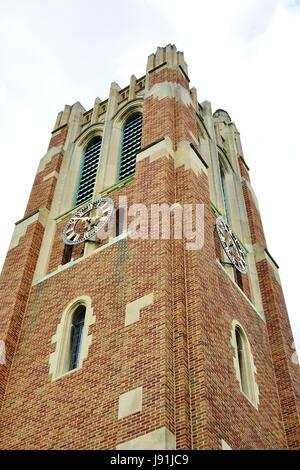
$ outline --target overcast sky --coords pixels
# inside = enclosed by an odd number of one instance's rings
[[[251,169],[251,179],[260,204],[269,250],[278,263],[298,349],[300,345],[299,284],[300,251],[299,247],[300,127],[300,0],[86,0],[0,0],[0,124],[1,166],[0,199],[2,203],[0,257],[1,267],[16,221],[22,218],[39,160],[46,152],[49,139],[57,114],[65,105],[80,101],[86,109],[90,109],[97,95],[103,100],[108,97],[110,82],[115,81],[122,87],[127,86],[131,74],[144,76],[147,56],[161,46],[172,43],[185,53],[191,84],[197,88],[199,101],[210,100],[214,109],[222,108],[227,110],[240,131],[246,160]]]

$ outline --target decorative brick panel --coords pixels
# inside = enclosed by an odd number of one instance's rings
[[[38,172],[35,178],[24,217],[28,216],[37,210],[41,208],[46,208],[50,210],[57,181],[57,175],[53,172],[59,173],[62,161],[63,155],[62,153],[58,153],[52,157],[51,161],[47,163],[44,170],[40,172]],[[51,177],[46,178],[49,174]]]
[[[68,131],[68,129],[67,125],[60,129],[60,130],[55,132],[52,136],[49,143],[48,150],[52,148],[60,145],[64,143],[66,139]]]
[[[178,143],[183,140],[196,144],[195,139],[192,137],[197,135],[195,115],[194,109],[190,106],[187,106],[176,101],[175,98],[164,98],[160,100],[156,98],[150,97],[145,102],[144,106],[143,121],[142,148],[166,136],[170,137],[173,143],[173,144]],[[174,127],[174,113],[177,117],[177,125]]]
[[[244,161],[240,158],[238,158],[239,168],[240,168],[241,176],[246,179],[246,180],[250,182],[249,170],[247,168]]]
[[[189,83],[187,79],[184,75],[182,71],[178,69],[171,69],[167,67],[166,67],[159,70],[151,72],[149,75],[149,88],[150,88],[156,84],[164,82],[169,82],[179,84],[188,90],[189,90]]]
[[[255,244],[259,244],[265,247],[266,244],[263,227],[260,214],[258,208],[257,208],[250,190],[244,182],[243,187],[243,191],[246,207],[249,225],[251,235],[252,243]]]
[[[276,279],[271,267],[266,260],[261,260],[257,265],[258,272],[262,296],[263,305],[265,313],[272,356],[278,389],[287,441],[290,449],[300,449],[300,374],[299,365],[294,363],[292,359],[294,354],[293,343],[293,338],[284,299],[281,286]]]
[[[50,255],[50,258],[47,271],[49,273],[56,271],[59,266],[63,264],[63,261],[65,245],[62,239],[62,233],[65,225],[68,219],[63,220],[65,221],[60,221],[57,225]],[[83,256],[84,247],[81,243],[72,247],[72,254],[71,258],[75,261]],[[70,214],[69,218],[72,216]]]
[[[249,299],[250,300],[252,300],[251,293],[250,285],[249,280],[249,273],[246,273],[241,275],[242,285],[242,289],[245,294]]]
[[[174,146],[181,141],[187,141],[197,145],[196,138],[197,134],[196,117],[195,110],[191,104],[184,103],[179,96],[173,97],[172,96],[160,98],[150,96],[144,101],[143,121],[142,148],[166,136],[170,137]],[[189,91],[188,82],[180,70],[175,70],[166,68],[149,74],[149,89],[151,92],[151,87],[162,82],[165,82],[182,87],[187,91],[187,96],[189,96]]]
[[[23,315],[25,310],[33,276],[44,230],[43,226],[38,222],[33,222],[27,229],[25,235],[21,237],[18,246],[10,250],[7,255],[3,268],[1,276],[0,293],[0,339],[5,342],[6,352],[6,365],[0,365],[0,409],[6,386],[9,372],[12,362],[22,323]]]
[[[142,148],[147,146],[156,141],[166,136],[170,137],[173,145],[175,141],[174,116],[174,98],[165,98],[158,100],[157,98],[149,97],[144,104],[142,135]]]

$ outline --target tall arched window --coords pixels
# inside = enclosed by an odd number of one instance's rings
[[[124,223],[125,213],[125,209],[123,208],[118,208],[116,211],[115,217],[115,221],[116,231],[115,229],[116,236],[118,236],[122,234],[124,229]]]
[[[63,251],[62,262],[61,264],[64,265],[70,262],[72,258],[73,250],[73,246],[75,245],[69,245],[65,244],[64,247]]]
[[[78,188],[76,199],[76,205],[86,200],[93,195],[94,188],[98,169],[101,149],[102,141],[102,136],[97,136],[90,141],[85,150]]]
[[[70,302],[62,314],[60,322],[57,326],[56,331],[52,339],[52,343],[56,344],[55,350],[51,353],[49,361],[50,365],[50,372],[53,381],[57,379],[82,368],[84,362],[87,358],[90,345],[92,341],[92,335],[89,331],[89,327],[95,322],[96,318],[93,313],[92,302],[90,296],[82,296]]]
[[[237,324],[234,329],[234,344],[236,352],[236,362],[237,372],[240,384],[241,390],[255,406],[257,406],[258,398],[257,387],[254,374],[255,370],[252,356],[249,343],[245,333],[242,328]]]
[[[220,168],[221,186],[223,199],[225,211],[225,216],[228,223],[230,223],[230,218],[229,205],[227,189],[226,185],[226,181],[225,172],[222,164],[220,164]]]
[[[121,151],[120,160],[119,177],[119,181],[134,173],[136,164],[136,153],[140,150],[141,146],[142,128],[142,113],[135,113],[129,117],[124,125],[123,129]]]
[[[73,314],[72,318],[70,340],[70,357],[69,370],[72,370],[78,367],[81,346],[82,340],[82,336],[85,319],[86,307],[83,305],[79,305],[76,309]]]

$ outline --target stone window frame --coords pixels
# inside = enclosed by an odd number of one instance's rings
[[[97,182],[97,177],[94,186],[94,194],[88,199],[76,205],[76,197],[81,174],[81,170],[84,157],[85,150],[89,143],[96,137],[101,137],[102,141],[101,149],[99,158],[98,175],[102,164],[103,141],[104,135],[104,128],[103,124],[98,123],[90,126],[81,133],[74,141],[73,149],[66,150],[68,157],[72,165],[69,165],[65,179],[68,183],[68,191],[64,190],[59,212],[60,214],[64,214],[82,206],[91,199],[93,199]]]
[[[106,130],[106,137],[110,143],[109,151],[104,145],[104,153],[102,161],[102,169],[100,173],[98,181],[96,183],[96,189],[97,193],[101,193],[107,188],[122,182],[118,180],[119,173],[119,169],[122,141],[122,131],[125,124],[131,115],[138,113],[143,114],[143,98],[139,97],[127,103],[122,107],[110,118],[111,124]]]
[[[227,160],[222,154],[219,149],[218,153],[219,177],[219,183],[220,193],[222,201],[222,214],[225,219],[230,226],[232,226],[232,220],[234,219],[234,215],[232,209],[232,205],[231,201],[232,197],[231,193],[233,189],[232,185],[232,181],[230,181],[230,174],[233,170]],[[224,176],[224,181],[226,189],[226,195],[224,190],[224,186],[222,182],[222,172]]]
[[[121,166],[123,153],[124,137],[124,132],[126,127],[131,124],[133,118],[137,116],[141,116],[141,123],[140,140],[142,144],[142,133],[143,119],[143,115],[142,111],[134,111],[130,113],[129,113],[124,121],[121,129],[119,153],[118,163],[118,167],[117,180],[121,182],[123,180],[135,174],[136,170],[136,154],[135,157],[135,168],[133,172],[124,176],[121,176]],[[139,149],[137,152],[141,151],[141,145]],[[132,136],[131,139],[133,138]]]
[[[87,358],[89,349],[92,341],[92,334],[89,334],[89,327],[95,323],[96,318],[92,306],[92,299],[88,296],[81,296],[72,300],[65,309],[62,314],[60,322],[57,327],[56,332],[51,339],[51,343],[56,345],[55,351],[50,354],[49,362],[50,366],[49,372],[52,377],[52,381],[56,380],[74,373],[82,368],[84,360]],[[80,305],[84,305],[86,307],[84,327],[83,326],[81,345],[78,365],[75,369],[69,370],[68,363],[68,352],[71,336],[71,329],[73,313]]]
[[[102,134],[98,133],[93,133],[88,135],[89,138],[86,138],[83,146],[82,147],[82,152],[80,164],[80,169],[76,187],[74,193],[74,207],[80,206],[93,197],[96,184],[97,175],[99,172],[99,168],[101,164],[101,154],[102,148],[103,138]],[[79,196],[79,192],[83,177],[84,177],[83,172],[87,153],[92,146],[96,142],[97,138],[99,143],[100,148],[99,149],[97,167],[95,173],[95,179],[94,183],[93,188],[90,195],[84,199],[78,201]]]
[[[245,396],[250,403],[257,409],[259,405],[259,389],[257,384],[256,379],[257,370],[254,363],[254,359],[252,354],[251,347],[248,337],[245,330],[241,324],[235,319],[232,323],[231,340],[231,344],[234,349],[234,356],[233,361],[237,379],[239,383],[240,390],[243,396]],[[247,383],[248,389],[246,392],[243,388],[241,374],[238,356],[236,337],[236,330],[238,329],[244,345],[246,354],[246,365]]]

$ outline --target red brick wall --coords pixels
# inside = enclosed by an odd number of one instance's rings
[[[197,175],[183,167],[175,168],[173,159],[167,155],[150,163],[150,158],[138,162],[134,181],[109,195],[117,202],[118,195],[128,195],[129,203],[204,203],[204,247],[197,251],[186,251],[181,240],[122,240],[89,257],[32,287],[24,317],[0,419],[1,449],[114,449],[116,445],[165,426],[176,435],[177,449],[220,449],[222,437],[233,449],[283,449],[287,447],[285,432],[289,433],[290,447],[297,448],[295,409],[296,397],[291,405],[291,413],[283,417],[279,399],[290,398],[294,379],[282,382],[282,393],[278,397],[276,348],[269,339],[272,316],[281,308],[280,327],[286,328],[286,315],[277,289],[272,301],[264,300],[270,310],[266,325],[216,261],[215,230],[215,217],[211,210],[207,175],[203,172]],[[82,369],[53,382],[49,373],[49,357],[56,347],[51,341],[64,310],[72,300],[82,295],[91,297],[96,322],[90,328],[93,340]],[[196,135],[195,110],[170,98],[158,99],[151,97],[144,102],[143,131],[143,147],[165,136],[171,137],[174,148],[182,140],[193,141],[192,134]],[[257,371],[256,378],[259,389],[259,408],[255,408],[241,392],[233,362],[234,352],[231,342],[232,320],[238,320],[246,330]],[[120,395],[138,387],[143,387],[142,411],[118,420],[118,400]],[[244,191],[253,243],[265,242],[260,217],[249,190],[244,186]],[[153,292],[154,304],[141,311],[140,321],[125,327],[124,322],[126,304]],[[150,85],[172,79],[187,89],[187,82],[182,72],[165,69],[150,73]],[[61,262],[63,247],[61,222],[58,226],[52,250],[48,272],[55,270]],[[281,345],[279,361],[287,361],[288,349]],[[10,264],[8,275],[14,270]],[[27,291],[22,298],[27,300]]]
[[[1,285],[0,289],[1,307],[0,315],[1,319],[0,332],[0,339],[5,340],[6,350],[6,365],[0,366],[0,406],[2,400],[19,335],[23,317],[28,298],[36,264],[41,244],[44,228],[38,221],[29,225],[24,236],[21,237],[17,246],[9,251],[7,255],[1,276]],[[34,182],[25,213],[24,219],[42,208],[50,209],[56,185],[57,178],[53,176],[43,181],[44,177],[55,171],[59,173],[63,157],[63,153],[58,153],[47,163],[43,171],[37,173]],[[67,134],[67,126],[55,134],[52,138],[49,145],[49,149],[64,142]]]
[[[293,337],[285,304],[282,289],[266,259],[257,263],[257,268],[261,293],[267,326],[267,331],[280,402],[287,442],[289,448],[294,449],[300,449],[300,375],[299,366],[292,363],[292,356],[294,352],[292,348],[293,342]],[[266,246],[262,224],[260,215],[254,202],[250,191],[244,182],[243,189],[248,218],[252,241],[253,243],[257,243],[264,247]]]
[[[266,244],[263,227],[260,214],[253,199],[251,192],[247,186],[245,182],[243,184],[243,191],[246,208],[248,217],[248,221],[250,230],[252,243],[255,244],[257,243],[265,247]]]
[[[249,299],[250,300],[252,300],[250,285],[249,278],[249,273],[245,273],[247,274],[242,274],[241,277],[242,285],[240,286],[243,291],[245,294]]]
[[[88,258],[33,288],[14,366],[10,379],[10,387],[2,413],[3,425],[1,430],[4,446],[11,448],[29,448],[112,448],[118,443],[165,425],[174,432],[172,331],[171,244],[169,240],[158,242],[144,241],[121,241],[104,251]],[[88,358],[82,370],[62,380],[52,383],[49,374],[49,355],[54,350],[51,340],[66,304],[79,295],[88,295],[92,297],[96,323],[91,329],[93,341]],[[149,171],[148,161],[142,164],[149,177],[141,192],[140,184],[135,186],[134,200],[158,202],[168,196],[169,186],[168,181],[172,173],[172,161],[165,159],[156,162]],[[143,386],[143,411],[118,421],[117,416],[118,395],[138,386]],[[142,312],[140,321],[132,326],[124,328],[125,304],[154,291],[155,305]],[[13,407],[18,426],[6,426]],[[163,190],[157,191],[158,180],[165,182]],[[18,380],[20,372],[25,375],[23,381]],[[83,432],[78,433],[78,425]],[[76,405],[80,401],[80,408]]]
[[[5,390],[8,376],[19,334],[30,288],[44,230],[42,226],[39,222],[35,222],[28,226],[26,233],[21,237],[17,246],[9,251],[6,258],[1,275],[0,294],[0,339],[5,342],[6,350],[6,365],[0,365],[0,409]]]
[[[172,97],[167,97],[160,99],[151,96],[144,101],[142,148],[166,136],[170,137],[174,147],[181,141],[187,141],[199,145],[196,139],[197,133],[196,118],[195,111],[192,105],[187,106],[179,100]],[[176,70],[165,68],[149,74],[149,89],[156,84],[162,83],[167,81],[181,86],[189,90],[188,82],[180,70]]]
[[[50,210],[57,181],[57,176],[52,176],[44,181],[44,177],[51,173],[55,171],[59,173],[62,161],[63,155],[62,153],[58,153],[47,163],[43,171],[37,172],[33,185],[25,213],[25,218],[37,210],[41,208],[46,208]]]
[[[143,125],[142,148],[147,146],[156,141],[166,136],[169,136],[174,146],[175,139],[174,116],[174,98],[164,98],[160,100],[156,98],[151,97],[144,103],[143,120]]]
[[[239,157],[238,160],[239,165],[241,174],[242,177],[249,181],[250,181],[249,171],[248,170],[243,160]]]
[[[68,131],[68,126],[66,125],[58,131],[55,131],[52,136],[49,143],[48,150],[52,148],[60,145],[64,143],[66,139]]]
[[[286,448],[275,380],[271,359],[265,325],[247,302],[234,284],[217,264],[214,240],[215,217],[211,211],[208,194],[208,183],[204,173],[200,178],[180,167],[177,171],[177,194],[180,200],[201,202],[205,204],[205,245],[201,251],[184,251],[186,293],[186,312],[187,324],[182,335],[188,345],[189,353],[189,363],[185,385],[186,391],[189,383],[191,408],[192,440],[194,449],[219,449],[223,437],[234,449],[258,448]],[[233,365],[234,350],[231,345],[231,326],[234,319],[240,321],[248,335],[257,369],[257,380],[260,391],[260,402],[259,411],[241,394]],[[188,401],[186,397],[176,402],[176,411],[182,409],[188,417]],[[177,432],[177,445],[185,447],[184,440]],[[182,375],[185,369],[180,364],[179,369]],[[185,420],[186,431],[191,421]],[[180,383],[176,382],[175,389]]]
[[[180,69],[171,69],[167,67],[166,67],[150,72],[149,77],[149,88],[150,88],[156,84],[157,84],[165,82],[171,82],[180,84],[182,86],[188,90],[189,90],[189,82]]]
[[[50,273],[56,270],[59,266],[63,264],[63,257],[64,253],[65,245],[62,239],[62,235],[63,229],[68,220],[68,218],[58,223],[56,229],[51,251],[50,256],[47,272]],[[79,259],[83,255],[82,250],[83,252],[84,246],[80,244],[78,245],[74,245],[72,251],[72,259],[74,260]]]
[[[281,286],[278,282],[270,266],[266,260],[262,260],[257,265],[262,298],[266,319],[274,368],[278,386],[278,391],[282,409],[283,420],[288,444],[290,449],[300,449],[300,373],[299,366],[292,361],[292,357],[294,353],[293,344],[293,338]]]
[[[45,208],[50,209],[52,202],[57,181],[56,176],[52,176],[44,181],[44,177],[55,171],[59,173],[61,167],[63,156],[63,151],[53,155],[50,161],[46,164],[44,169],[36,174],[36,175],[31,192],[26,209],[24,217],[28,216],[40,208]],[[48,150],[64,143],[66,139],[68,131],[68,127],[67,125],[54,133],[51,138],[49,143]]]
[[[215,263],[215,253],[213,236],[215,219],[209,208],[206,175],[196,177],[191,171],[185,172],[182,167],[176,170],[177,201],[188,202],[197,195],[197,201],[206,203],[205,234],[205,248],[199,252],[178,251],[170,241],[123,241],[89,258],[34,287],[29,302],[2,412],[2,448],[113,448],[119,443],[165,425],[176,434],[178,448],[207,448],[219,448],[221,436],[234,448],[285,448],[285,443],[274,375],[264,321],[260,320],[231,281]],[[52,383],[49,373],[49,357],[55,346],[50,343],[64,309],[69,302],[80,295],[91,295],[96,321],[91,330],[93,341],[83,370]],[[259,413],[240,392],[233,365],[233,349],[230,343],[232,320],[237,318],[245,328],[252,347],[260,392]],[[174,171],[172,159],[163,158],[150,164],[148,159],[139,164],[139,176],[148,174],[142,186],[138,179],[130,189],[135,192],[133,199],[142,202],[174,201]],[[139,386],[143,386],[143,411],[117,421],[118,398],[120,394]],[[154,291],[154,304],[142,313],[140,321],[130,327],[124,328],[125,305],[129,302]]]

